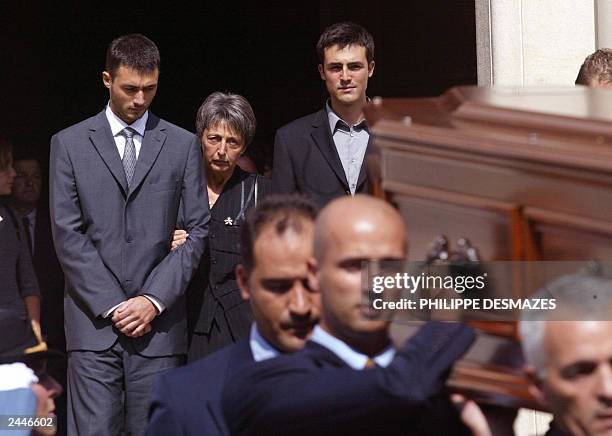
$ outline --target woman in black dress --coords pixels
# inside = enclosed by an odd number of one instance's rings
[[[196,122],[197,135],[201,139],[211,218],[206,246],[197,272],[187,292],[188,316],[190,343],[187,361],[197,360],[247,335],[252,321],[249,304],[241,298],[234,271],[240,260],[239,242],[240,230],[246,211],[270,192],[270,181],[264,177],[243,171],[236,163],[252,140],[255,132],[256,122],[251,106],[245,98],[239,95],[216,92],[209,95],[198,110]],[[181,239],[181,231],[177,231],[175,239]]]

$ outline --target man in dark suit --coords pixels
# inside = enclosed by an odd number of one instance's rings
[[[315,262],[311,266],[311,287],[321,292],[321,321],[304,349],[293,355],[246,367],[227,384],[223,394],[222,404],[226,420],[233,434],[285,434],[289,435],[326,434],[451,434],[464,432],[457,412],[446,398],[436,396],[452,363],[465,352],[474,339],[474,332],[464,325],[447,323],[428,323],[398,351],[394,346],[389,335],[390,322],[385,319],[375,319],[365,314],[361,290],[363,262],[374,260],[389,261],[404,259],[407,251],[406,232],[402,218],[388,203],[366,196],[336,199],[322,210],[315,224]]]
[[[51,143],[50,174],[50,205],[55,246],[66,277],[65,317],[68,365],[69,434],[143,434],[146,426],[150,389],[156,373],[181,365],[187,346],[184,292],[201,256],[209,218],[199,142],[194,135],[161,119],[147,110],[157,91],[160,61],[157,46],[145,36],[134,34],[117,38],[110,44],[102,77],[110,96],[108,105],[102,112],[53,136]],[[170,252],[170,243],[180,206],[189,238],[179,249]]]
[[[317,51],[320,63],[318,67],[321,78],[325,83],[330,96],[322,110],[294,121],[278,130],[275,137],[272,192],[300,192],[306,194],[322,206],[335,197],[368,192],[365,170],[362,164],[369,147],[370,134],[362,111],[367,102],[366,94],[368,79],[374,74],[374,42],[372,36],[363,27],[353,23],[345,22],[332,25],[325,30],[317,43]]]
[[[28,243],[36,276],[38,280],[41,296],[41,329],[50,347],[65,352],[64,318],[63,302],[64,284],[64,277],[53,246],[49,208],[41,202],[41,193],[43,189],[41,165],[37,159],[31,156],[16,154],[14,162],[16,174],[10,199],[11,208],[15,209],[23,223],[24,235]],[[62,386],[66,386],[66,359],[58,359],[49,362],[48,371]],[[66,398],[64,393],[56,399],[56,413],[58,417],[58,435],[66,434]]]
[[[273,196],[262,200],[254,210],[248,213],[241,235],[242,264],[237,266],[237,276],[243,299],[249,300],[255,320],[248,337],[188,366],[164,373],[158,378],[153,391],[147,435],[167,436],[208,435],[215,436],[229,434],[220,407],[221,393],[226,380],[231,379],[245,364],[270,359],[282,353],[291,353],[302,348],[319,316],[319,294],[310,290],[307,284],[308,261],[313,257],[313,231],[316,208],[309,202],[296,196]]]
[[[60,350],[65,350],[65,342],[63,330],[63,296],[64,278],[53,245],[49,212],[47,205],[41,204],[42,180],[42,173],[39,161],[34,157],[16,155],[14,162],[16,174],[10,200],[10,205],[18,214],[24,226],[24,236],[27,240],[43,301],[41,305],[41,323],[42,331],[51,347]]]

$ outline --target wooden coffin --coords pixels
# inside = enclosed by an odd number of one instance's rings
[[[506,260],[520,261],[612,259],[612,91],[579,87],[557,88],[496,88],[456,87],[435,98],[403,99],[374,98],[365,111],[375,146],[365,162],[374,195],[385,197],[399,208],[409,228],[409,260],[425,260],[437,235],[445,235],[452,246],[459,238],[468,238],[483,261]],[[477,397],[500,405],[518,407],[538,407],[527,391],[527,382],[521,371],[522,361],[513,323],[478,323],[483,333],[467,357],[455,367],[449,385],[461,391],[475,391]]]
[[[410,260],[423,260],[433,239],[439,234],[445,234],[451,242],[466,236],[477,247],[483,260],[567,260],[612,259],[612,91],[579,87],[538,89],[457,87],[436,98],[406,99],[374,99],[366,111],[377,152],[366,161],[375,191],[396,203],[406,218],[410,234]]]

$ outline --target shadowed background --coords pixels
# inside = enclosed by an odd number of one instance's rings
[[[160,88],[150,109],[167,120],[194,132],[195,111],[207,95],[215,90],[230,91],[244,95],[253,106],[259,126],[251,152],[261,170],[265,161],[271,162],[274,131],[289,121],[320,109],[326,98],[325,86],[318,76],[315,45],[321,30],[336,21],[351,20],[363,25],[374,35],[376,71],[369,83],[368,96],[435,96],[454,85],[476,83],[474,0],[379,2],[322,0],[318,2],[253,2],[242,7],[230,2],[202,2],[197,6],[168,6],[155,8],[148,2],[122,4],[117,11],[112,3],[86,4],[82,2],[50,3],[10,2],[0,7],[1,99],[0,136],[8,137],[16,146],[16,154],[34,154],[47,166],[50,135],[96,113],[107,103],[108,93],[101,81],[107,44],[118,35],[136,32],[145,34],[159,46],[162,59]]]

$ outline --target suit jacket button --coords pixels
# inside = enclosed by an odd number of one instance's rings
[[[126,240],[128,243],[132,243],[133,242],[133,238],[130,234],[130,236],[127,236]]]

